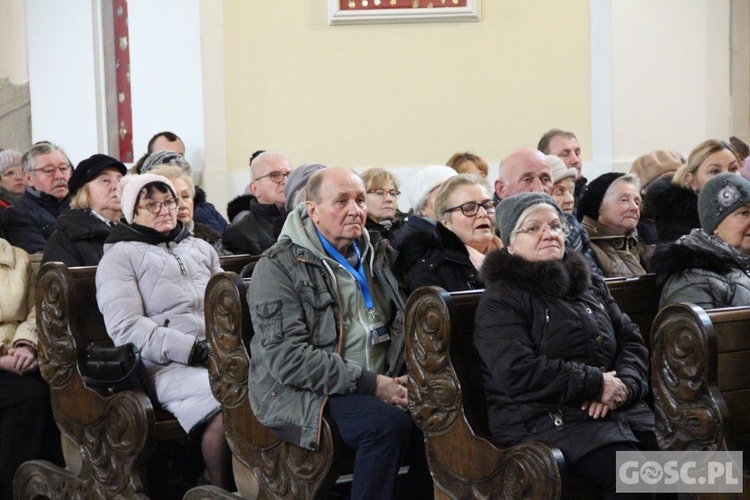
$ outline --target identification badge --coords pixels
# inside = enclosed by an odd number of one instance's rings
[[[390,338],[387,328],[383,322],[377,322],[369,326],[369,334],[371,345],[376,345],[388,341]]]

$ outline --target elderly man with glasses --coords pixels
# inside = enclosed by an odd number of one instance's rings
[[[235,254],[245,254],[258,255],[275,243],[286,216],[284,187],[293,168],[291,162],[281,153],[270,151],[265,151],[254,158],[250,164],[251,180],[248,187],[250,193],[248,209],[249,214],[240,220],[229,225],[223,232],[222,239],[225,249]]]
[[[73,169],[71,162],[61,147],[44,140],[35,144],[22,156],[22,167],[27,185],[23,196],[12,206],[2,211],[2,228],[6,238],[13,246],[19,247],[30,253],[43,252],[48,238],[55,229],[57,216],[68,207],[70,199],[68,185]]]

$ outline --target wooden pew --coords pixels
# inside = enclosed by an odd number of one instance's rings
[[[41,267],[36,283],[36,306],[39,335],[39,361],[41,373],[50,386],[53,412],[61,434],[66,467],[62,469],[41,461],[26,462],[18,471],[14,484],[17,498],[32,498],[38,495],[54,498],[85,498],[146,497],[146,465],[157,441],[187,437],[172,415],[163,410],[155,411],[145,394],[133,391],[127,391],[106,397],[85,386],[82,377],[86,348],[89,344],[112,345],[96,302],[95,267],[67,268],[63,263],[49,262]],[[239,269],[257,257],[231,256],[227,262],[228,267]]]
[[[482,374],[478,354],[473,343],[474,315],[483,290],[451,293],[437,287],[423,287],[414,292],[407,303],[406,328],[407,363],[409,370],[409,403],[413,418],[424,433],[428,461],[436,487],[436,498],[558,498],[562,495],[571,498],[592,497],[593,493],[580,481],[566,479],[564,460],[560,451],[541,443],[527,443],[504,449],[491,444]],[[623,310],[637,323],[650,326],[658,306],[653,277],[649,275],[643,283],[638,279],[608,281],[608,286]],[[645,299],[651,304],[645,304],[636,296],[641,290],[650,290]]]
[[[650,334],[654,319],[659,311],[659,291],[656,285],[656,275],[648,274],[635,278],[609,278],[605,279],[609,290],[621,309],[628,314],[631,320],[639,326],[642,335],[647,346],[650,346]]]
[[[656,317],[652,333],[652,384],[657,425],[657,439],[664,450],[742,450],[745,458],[750,456],[750,362],[750,307],[740,307],[705,310],[693,304],[682,303],[670,305],[662,309]],[[744,466],[744,492],[750,491],[750,471]],[[695,498],[719,498],[715,495],[700,495]]]
[[[234,273],[225,272],[212,277],[206,291],[206,334],[211,347],[209,369],[212,392],[221,403],[226,434],[233,456],[233,471],[241,498],[268,498],[301,499],[323,498],[340,474],[340,459],[345,453],[325,418],[318,451],[310,451],[279,440],[255,418],[248,401],[248,384],[249,354],[242,339],[251,332],[249,313],[246,300],[247,284]],[[193,499],[212,498],[216,492],[202,486],[189,491],[185,498]]]

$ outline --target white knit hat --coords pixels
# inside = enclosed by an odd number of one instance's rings
[[[171,191],[172,195],[176,198],[176,190],[170,180],[163,176],[146,173],[141,175],[127,175],[122,178],[118,187],[122,190],[121,197],[121,206],[123,214],[127,222],[132,224],[138,195],[143,188],[150,183],[159,182],[166,184]]]
[[[412,209],[416,212],[424,205],[433,189],[441,185],[450,178],[459,174],[450,167],[442,166],[428,166],[416,172],[411,179],[408,192],[408,198]]]
[[[545,155],[544,161],[549,168],[551,173],[553,184],[565,179],[570,178],[574,181],[578,178],[578,170],[572,167],[567,167],[562,159],[555,155]]]

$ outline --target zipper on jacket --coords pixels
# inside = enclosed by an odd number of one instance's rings
[[[175,253],[172,246],[168,242],[167,246],[167,250],[176,260],[180,268],[181,273],[188,288],[193,292],[194,304],[194,312],[199,310],[201,298],[199,293],[198,293],[194,283],[190,278],[181,258]]]
[[[186,270],[182,261],[176,253],[174,252],[172,247],[167,244],[167,249],[170,254],[175,258],[180,268],[181,272],[181,274],[186,278],[187,274]]]

